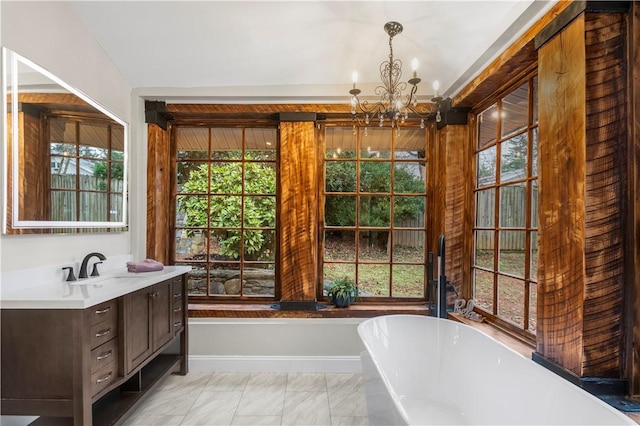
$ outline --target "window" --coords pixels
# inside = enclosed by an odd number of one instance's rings
[[[323,275],[325,287],[338,278],[348,277],[358,284],[360,298],[424,300],[426,294],[425,247],[426,235],[425,214],[427,208],[426,185],[426,132],[418,128],[402,128],[398,131],[383,127],[369,128],[327,127],[325,135],[324,185],[323,264]]]
[[[123,221],[121,208],[123,199],[124,147],[124,132],[121,125],[112,125],[108,123],[81,121],[68,118],[50,117],[48,121],[49,151],[51,174],[50,186],[51,194],[51,221]]]
[[[526,82],[477,115],[476,178],[475,193],[474,262],[473,266],[474,296],[477,307],[494,318],[527,333],[536,334],[536,311],[538,246],[537,217],[538,194],[537,163],[537,78],[531,76]]]
[[[193,268],[189,276],[189,295],[192,300],[207,300],[224,298],[249,299],[267,298],[272,301],[275,296],[276,250],[276,150],[277,132],[275,128],[225,127],[175,127],[174,139],[177,147],[176,167],[177,172],[174,264],[188,264]]]

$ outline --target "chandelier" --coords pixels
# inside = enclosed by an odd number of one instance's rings
[[[384,30],[389,36],[389,59],[380,64],[380,75],[383,85],[377,86],[374,92],[381,100],[371,104],[366,100],[361,101],[358,96],[362,91],[356,87],[358,74],[355,70],[352,75],[353,87],[349,92],[351,96],[351,112],[355,126],[356,122],[360,125],[368,126],[372,120],[378,120],[380,128],[384,125],[385,119],[390,121],[391,127],[396,127],[409,118],[409,114],[417,115],[421,119],[420,124],[421,129],[425,127],[425,119],[435,117],[436,121],[440,122],[440,103],[443,99],[438,95],[439,83],[436,79],[433,84],[434,96],[432,100],[437,106],[436,111],[425,110],[419,111],[416,95],[417,87],[421,80],[417,75],[418,61],[415,57],[412,62],[412,77],[408,80],[409,88],[408,94],[403,94],[407,89],[407,83],[400,81],[402,74],[402,63],[399,59],[395,59],[393,53],[393,37],[402,32],[403,27],[399,22],[389,21],[384,26]]]

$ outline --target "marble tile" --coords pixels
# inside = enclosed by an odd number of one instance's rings
[[[256,389],[279,391],[285,391],[288,374],[284,373],[251,373],[251,374],[246,386],[246,390],[258,390]]]
[[[212,376],[212,373],[206,372],[197,372],[193,373],[189,373],[185,376],[174,374],[170,375],[160,384],[159,389],[174,389],[179,387],[192,389],[195,388],[203,388],[210,380]]]
[[[211,373],[211,378],[207,384],[205,390],[211,390],[222,391],[226,390],[233,391],[243,391],[248,383],[251,373],[239,373],[217,372],[212,374]]]
[[[234,417],[239,402],[242,396],[242,391],[219,391],[203,390],[193,405],[193,406],[188,412],[181,424],[184,425],[229,425]]]
[[[294,392],[286,392],[282,420],[282,425],[331,425],[331,420],[327,393],[323,391],[319,392],[296,391]]]
[[[242,396],[236,414],[244,416],[264,415],[273,416],[281,416],[284,403],[284,399],[285,393],[284,388],[284,384],[273,388],[249,388],[248,385]]]
[[[361,374],[333,374],[326,376],[331,415],[340,417],[347,416],[366,416],[367,412],[363,384],[363,379]]]
[[[331,416],[331,422],[332,426],[368,426],[369,424],[367,416]]]
[[[185,416],[162,415],[142,414],[138,415],[134,415],[125,420],[123,424],[125,426],[155,426],[159,425],[168,426],[180,425]]]
[[[230,425],[260,426],[265,425],[270,426],[281,425],[281,416],[241,416],[235,415]]]
[[[294,373],[288,373],[286,391],[319,391],[326,392],[327,388],[326,379],[325,374],[316,374]]]
[[[140,406],[135,413],[141,413],[157,415],[167,415],[184,416],[190,410],[202,391],[203,387],[193,387],[195,388],[184,387],[166,388],[164,389],[160,388],[153,392],[149,396]]]

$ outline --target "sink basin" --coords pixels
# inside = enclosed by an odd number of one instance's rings
[[[110,280],[116,280],[118,284],[122,284],[129,281],[133,281],[144,278],[146,277],[142,274],[126,273],[118,273],[120,274],[107,275],[85,279],[80,279],[76,281],[66,282],[70,285],[88,285],[101,284],[105,281]]]

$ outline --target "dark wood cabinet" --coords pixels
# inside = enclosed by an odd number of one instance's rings
[[[85,309],[1,309],[1,374],[0,403],[1,413],[7,415],[35,415],[42,416],[33,424],[69,424],[86,426],[114,424],[124,418],[133,407],[169,373],[187,374],[187,326],[186,279],[181,275]],[[178,355],[164,351],[178,340],[180,349]]]

